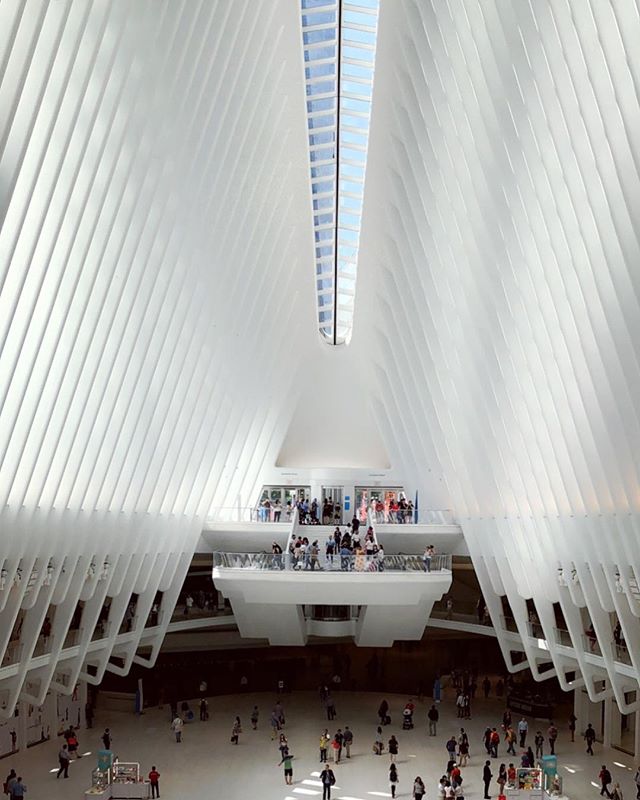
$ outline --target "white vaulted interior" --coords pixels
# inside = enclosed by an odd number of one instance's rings
[[[352,28],[372,57],[360,78],[353,53],[349,76],[363,87],[326,127],[324,166],[334,188],[315,189],[307,48],[302,11],[318,8],[331,15],[340,3],[316,0],[0,0],[0,656],[0,714],[9,715],[19,699],[42,703],[50,687],[68,693],[80,678],[98,684],[106,670],[126,674],[133,663],[154,664],[207,518],[255,504],[262,488],[288,472],[335,470],[355,487],[367,471],[420,496],[421,509],[450,509],[461,529],[507,664],[514,671],[529,667],[538,680],[555,675],[564,688],[584,687],[592,700],[613,696],[623,711],[637,710],[640,676],[640,7],[637,0],[343,0]],[[586,613],[601,643],[611,639],[612,619],[619,620],[629,652],[623,664],[606,646],[595,657],[584,644]],[[120,629],[133,593],[142,623],[123,634]],[[157,626],[143,627],[159,591],[164,596]],[[46,656],[37,648],[46,617],[54,627]],[[508,598],[516,629],[501,627],[502,597]],[[102,636],[94,634],[106,599],[111,610]],[[71,644],[68,635],[80,600],[83,620]],[[334,214],[330,225],[317,216],[329,195]],[[336,152],[355,137],[363,124],[350,161]],[[556,629],[560,609],[570,637],[560,642]],[[531,602],[543,635],[530,635]],[[243,610],[260,601],[258,585]],[[321,60],[339,67],[336,54]]]

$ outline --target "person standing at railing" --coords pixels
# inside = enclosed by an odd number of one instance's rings
[[[343,544],[340,549],[341,563],[341,571],[350,571],[351,563],[350,565],[351,557],[351,551],[349,547],[345,544]]]
[[[370,563],[373,558],[375,545],[374,540],[368,539],[365,543],[365,551],[367,562]]]
[[[282,549],[278,543],[275,540],[272,544],[272,548],[274,567],[281,570],[284,568],[282,561]]]
[[[273,512],[273,521],[277,523],[280,522],[281,515],[282,511],[282,506],[281,502],[278,498],[274,503]]]
[[[381,543],[378,548],[377,553],[375,553],[375,561],[376,567],[378,571],[384,571],[384,560],[385,556],[384,549]]]
[[[318,541],[314,540],[310,546],[309,551],[309,558],[308,562],[310,566],[311,571],[314,571],[318,563],[319,550]]]
[[[431,565],[432,559],[435,553],[435,549],[433,545],[428,545],[424,551],[423,558],[424,569],[427,573],[431,571]]]
[[[333,567],[333,563],[335,550],[335,542],[333,536],[330,535],[327,540],[325,547],[325,551],[327,568],[330,569]]]

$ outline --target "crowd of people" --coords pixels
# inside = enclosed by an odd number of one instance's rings
[[[261,522],[291,522],[294,506],[297,510],[299,523],[305,525],[338,525],[342,523],[343,508],[341,503],[331,498],[324,497],[321,502],[317,499],[301,498],[296,501],[288,500],[283,504],[279,498],[272,500],[268,497],[264,497],[255,511],[255,518]],[[358,508],[357,516],[360,522],[365,523],[369,515],[373,522],[380,524],[412,524],[415,520],[415,508],[413,503],[400,493],[400,497],[372,498],[367,505],[364,500]]]
[[[442,738],[446,761],[441,777],[409,774],[406,785],[414,800],[434,796],[424,788],[437,785],[437,798],[461,798],[469,797],[467,772],[471,767],[473,749],[473,767],[482,783],[484,798],[507,796],[509,789],[516,789],[522,779],[522,771],[537,768],[544,757],[556,755],[560,731],[552,719],[547,726],[532,725],[524,714],[515,717],[508,705],[494,724],[487,724],[482,733],[470,737],[467,727],[458,727],[456,734],[449,730]],[[350,725],[336,722],[338,714],[334,694],[340,695],[341,679],[337,672],[319,687],[320,708],[327,722],[318,726],[318,757],[321,767],[319,775],[324,800],[331,800],[332,787],[337,783],[334,767],[352,758],[357,737]],[[411,697],[401,709],[395,728],[391,728],[393,712],[386,698],[378,706],[373,740],[354,752],[360,756],[371,747],[375,759],[388,758],[388,781],[391,797],[396,798],[401,782],[405,780],[402,753],[415,747],[415,739],[405,739],[405,732],[418,728],[417,736],[425,730],[416,718],[416,703]],[[459,720],[471,719],[471,703],[480,688],[485,699],[501,696],[505,683],[501,678],[496,684],[486,674],[481,681],[476,670],[451,670],[451,684],[456,688],[454,704]],[[287,718],[284,706],[285,682],[278,679],[277,696],[268,715],[268,728],[278,753],[274,761],[283,771],[285,785],[292,785],[295,757],[286,729]],[[80,756],[77,730],[69,725],[63,732],[56,778],[68,778],[69,763]],[[182,745],[185,726],[196,718],[187,701],[180,706],[172,700],[170,707],[170,727],[177,745]],[[604,763],[597,774],[601,795],[616,800],[624,800],[621,785],[613,780],[610,770]],[[434,690],[434,696],[425,716],[429,737],[436,738],[441,721],[441,696]],[[4,790],[10,800],[26,796],[24,779],[11,770],[5,781]],[[231,725],[229,741],[233,747],[240,745],[243,734],[242,718],[237,714]],[[208,723],[207,683],[203,680],[200,684],[199,719]],[[593,756],[597,733],[589,722],[582,734],[588,755]],[[154,764],[148,777],[151,783],[152,797],[159,797],[159,773]],[[113,737],[110,729],[106,727],[100,737],[102,750],[113,750]],[[260,710],[254,703],[249,716],[252,731],[259,730]],[[570,742],[574,742],[578,718],[572,712],[567,719]],[[550,784],[551,793],[561,794],[561,782],[557,779]],[[640,767],[635,776],[635,784],[640,798]]]
[[[353,525],[349,524],[343,533],[338,525],[322,545],[318,540],[299,534],[293,534],[285,554],[280,545],[274,541],[271,547],[275,569],[317,570],[366,571],[384,571],[384,547],[377,541],[372,527],[368,528],[363,538],[360,533],[360,523],[356,520]]]

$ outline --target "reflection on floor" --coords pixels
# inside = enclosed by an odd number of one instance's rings
[[[348,724],[355,734],[351,758],[333,766],[337,781],[331,800],[367,800],[390,797],[388,778],[389,757],[373,755],[372,749],[377,723],[376,711],[383,696],[376,693],[340,693],[336,695],[337,718],[331,723],[326,721],[317,694],[300,692],[285,696],[286,732],[294,758],[294,786],[285,786],[277,744],[270,739],[269,716],[276,697],[270,694],[251,694],[209,698],[210,720],[202,723],[195,721],[185,726],[182,744],[176,744],[169,727],[169,709],[149,709],[142,717],[121,713],[99,714],[92,730],[80,732],[80,752],[88,755],[71,764],[69,780],[56,780],[58,741],[43,744],[4,760],[5,775],[12,766],[24,777],[31,798],[81,798],[89,783],[104,726],[112,728],[114,750],[123,761],[139,761],[145,776],[154,764],[161,773],[161,796],[167,800],[189,797],[201,800],[212,797],[248,800],[302,800],[323,797],[319,779],[318,739],[325,726],[332,733]],[[471,742],[471,763],[463,770],[465,798],[482,797],[481,772],[485,757],[480,738],[486,725],[499,725],[504,707],[498,700],[476,700],[471,721],[457,721],[452,697],[446,697],[440,705],[441,717],[436,738],[427,736],[426,712],[431,702],[418,702],[414,730],[402,731],[401,712],[407,697],[387,695],[392,723],[384,729],[385,741],[394,733],[400,742],[398,765],[400,798],[410,798],[414,778],[419,774],[426,783],[428,800],[436,797],[435,786],[447,763],[445,741],[464,724]],[[555,720],[560,730],[557,751],[567,796],[576,800],[597,795],[597,773],[604,762],[630,798],[634,796],[633,777],[636,767],[629,756],[597,745],[593,759],[585,754],[582,739],[570,744],[565,719]],[[230,743],[231,730],[236,713],[242,718],[243,730],[238,747]],[[260,707],[259,731],[252,731],[248,718],[255,702]],[[539,727],[545,733],[548,722],[529,720],[531,739]],[[508,764],[502,744],[493,772],[502,761]]]

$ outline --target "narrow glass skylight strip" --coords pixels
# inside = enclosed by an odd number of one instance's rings
[[[333,345],[348,343],[352,332],[357,265],[370,119],[379,5],[379,0],[301,0],[310,165],[314,220],[318,318],[320,333]]]

